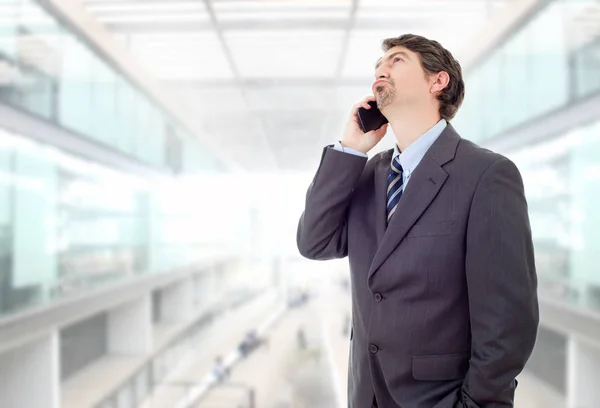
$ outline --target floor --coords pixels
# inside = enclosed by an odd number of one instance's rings
[[[267,333],[267,344],[236,364],[232,369],[229,377],[220,385],[211,389],[194,407],[201,408],[347,408],[346,384],[348,365],[349,337],[345,322],[349,315],[350,300],[348,293],[340,286],[331,282],[321,286],[319,296],[306,305],[289,310]],[[219,340],[190,357],[189,369],[177,379],[189,381],[197,380],[208,372],[215,353],[234,349],[241,333],[235,334],[235,324],[229,323],[229,328],[225,327],[220,330]],[[516,395],[515,408],[564,408],[564,402],[558,396],[551,394],[545,385],[525,374],[519,378],[519,387]],[[306,345],[302,349],[298,340],[299,329],[305,333]],[[168,406],[166,400],[163,405],[154,405],[143,408],[163,408]],[[207,354],[207,349],[214,350]]]

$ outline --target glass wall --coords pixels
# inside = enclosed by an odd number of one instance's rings
[[[150,180],[124,173],[80,159],[59,150],[4,131],[0,127],[0,315],[74,294],[134,275],[163,272],[189,266],[209,256],[230,250],[230,246],[240,244],[226,234],[241,236],[239,218],[244,216],[243,212],[234,216],[229,215],[233,208],[222,203],[226,200],[226,192],[219,194],[206,188],[213,175],[195,176],[193,180],[182,181],[169,177]]]
[[[511,32],[510,36],[465,73],[466,92],[464,104],[458,114],[454,125],[462,136],[483,145],[525,123],[538,120],[577,101],[600,93],[600,32],[597,18],[598,2],[594,0],[548,0],[540,10]],[[598,248],[600,241],[600,213],[597,209],[600,191],[600,110],[597,117],[599,121],[521,148],[506,154],[519,166],[524,179],[534,239],[537,265],[541,290],[572,303],[600,310],[600,270],[598,264]]]
[[[597,8],[597,2],[586,0],[550,0],[545,7],[519,28],[511,32],[511,36],[474,66],[465,72],[466,93],[464,102],[454,122],[462,136],[479,143],[487,141],[503,132],[562,107],[580,98],[600,92],[600,32],[597,28],[597,20],[585,18]]]
[[[132,156],[147,164],[174,171],[223,170],[216,159],[206,152],[192,134],[184,129],[142,91],[110,65],[86,43],[42,8],[36,0],[3,0],[0,4],[0,101],[27,111],[60,125],[83,136]],[[203,155],[198,154],[188,158],[183,153],[188,147],[191,152],[202,151]],[[193,160],[183,164],[184,159]],[[197,162],[200,157],[207,160]]]
[[[533,146],[526,147],[509,155],[521,170],[524,180],[528,201],[535,248],[540,287],[570,302],[600,310],[600,267],[598,263],[598,243],[600,243],[600,212],[598,208],[600,196],[600,121],[574,130]]]

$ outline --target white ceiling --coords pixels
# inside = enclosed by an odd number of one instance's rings
[[[185,109],[193,113],[203,128],[246,169],[256,171],[311,171],[316,166],[322,146],[339,138],[348,111],[353,103],[370,93],[374,63],[381,54],[381,39],[411,32],[438,40],[460,60],[460,53],[492,15],[514,0],[273,0],[81,0],[89,12],[113,34],[116,40],[129,50],[142,66],[171,92]]]

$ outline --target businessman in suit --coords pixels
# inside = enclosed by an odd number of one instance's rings
[[[301,255],[318,261],[349,256],[353,311],[349,373],[349,406],[353,408],[512,408],[517,375],[521,372],[534,346],[538,323],[537,283],[531,234],[522,179],[516,166],[508,159],[460,137],[450,123],[464,99],[464,86],[460,65],[438,42],[410,34],[383,40],[383,57],[377,62],[372,94],[353,107],[341,141],[324,149],[320,165],[307,193],[305,208],[298,226],[297,243]],[[385,136],[387,125],[365,134],[358,127],[357,110],[362,106],[369,110],[369,100],[375,100],[396,135],[396,147],[368,159],[366,154]]]

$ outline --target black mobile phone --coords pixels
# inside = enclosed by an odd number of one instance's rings
[[[372,109],[367,109],[360,107],[358,110],[359,125],[362,131],[366,133],[372,130],[376,130],[388,122],[387,118],[383,115],[377,107],[377,103],[374,101],[370,101],[368,102]]]

